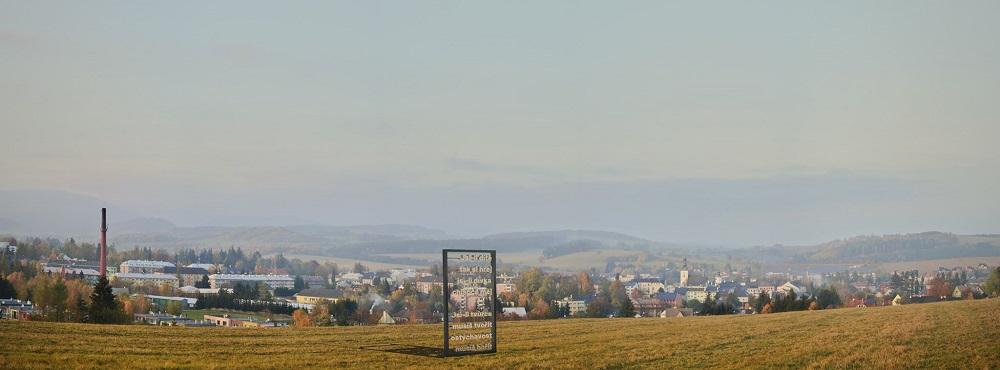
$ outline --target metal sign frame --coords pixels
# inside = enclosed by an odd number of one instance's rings
[[[444,335],[443,350],[443,356],[454,356],[480,354],[497,353],[497,314],[496,310],[497,304],[496,279],[496,250],[442,249],[442,275],[443,279],[442,292],[442,299],[444,300],[443,331]],[[450,350],[449,341],[449,326],[451,322],[450,314],[451,296],[451,290],[448,275],[448,257],[449,253],[490,253],[491,279],[491,297],[490,308],[492,325],[491,328],[491,349],[480,351],[466,351],[458,352]]]

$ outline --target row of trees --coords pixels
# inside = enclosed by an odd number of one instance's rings
[[[338,266],[330,262],[320,263],[314,260],[288,259],[281,254],[265,257],[258,251],[247,253],[237,246],[226,249],[180,249],[171,255],[162,249],[137,248],[124,252],[117,256],[120,260],[135,259],[148,259],[170,261],[183,265],[196,263],[229,266],[241,273],[269,273],[279,269],[284,270],[293,275],[306,275],[329,276],[338,274]]]
[[[19,247],[18,252],[19,259],[15,261],[10,253],[0,253],[0,298],[14,298],[32,302],[35,309],[32,320],[90,323],[108,323],[123,324],[131,322],[131,314],[125,311],[126,305],[131,305],[129,297],[115,297],[112,292],[110,283],[106,277],[99,278],[96,284],[92,286],[82,275],[42,273],[41,263],[25,258],[22,252],[27,250],[29,255],[38,253],[48,247],[48,242],[58,242],[51,239],[43,241],[37,238],[32,242],[36,249]],[[78,245],[71,239],[65,243],[58,244],[59,248],[67,248],[71,251],[89,248],[87,244]],[[7,242],[17,242],[10,237]]]
[[[895,291],[900,293],[904,296],[909,296],[922,293],[924,286],[924,279],[917,270],[911,270],[900,273],[894,272],[889,279],[889,286]]]
[[[729,294],[726,300],[719,300],[717,295],[713,297],[712,295],[707,296],[698,309],[699,315],[705,316],[722,315],[726,315],[738,313],[739,306],[739,302],[733,294]]]
[[[324,304],[317,304],[311,312],[301,309],[296,310],[292,313],[293,321],[293,325],[297,327],[322,326],[334,326],[332,325],[344,326],[349,325],[358,310],[358,302],[348,299],[343,299],[336,302],[331,302]]]
[[[5,242],[18,247],[17,255],[20,259],[35,260],[59,258],[64,252],[64,243],[54,238],[41,239],[36,237],[23,240],[18,240],[13,237],[1,237],[0,242]],[[82,256],[96,256],[96,248],[93,244],[85,243],[76,246],[74,241],[74,246],[71,248],[75,254],[81,256],[76,258],[85,258]]]
[[[813,310],[817,310],[822,308],[815,297],[798,296],[795,292],[790,292],[773,300],[766,294],[762,293],[757,299],[756,304],[760,305],[759,313],[764,314],[795,311]],[[835,306],[832,305],[825,308],[832,308]]]
[[[511,303],[525,308],[529,319],[538,319],[562,317],[567,316],[568,312],[555,306],[551,302],[567,297],[575,297],[580,298],[595,294],[594,284],[589,274],[582,272],[576,275],[548,274],[537,268],[533,268],[521,272],[516,291],[512,294],[503,294],[498,298],[503,302]],[[596,297],[594,310],[596,315],[600,314],[605,316],[619,310],[624,301],[628,301],[623,285],[618,280],[613,283],[604,282],[601,291],[606,292],[610,291],[615,294],[607,294]]]
[[[247,253],[237,246],[226,249],[181,249],[172,253],[162,249],[144,248],[135,247],[129,250],[119,250],[113,245],[108,246],[108,264],[115,266],[126,260],[136,259],[169,261],[184,265],[194,263],[204,263],[231,266],[241,273],[268,273],[277,269],[287,270],[291,275],[309,275],[328,276],[338,274],[338,265],[329,262],[321,263],[314,260],[287,259],[281,254],[265,257],[259,252]],[[2,237],[0,241],[4,241],[18,247],[17,255],[19,259],[30,260],[52,260],[61,259],[63,255],[72,258],[96,261],[98,257],[98,246],[91,243],[79,243],[72,238],[62,241],[52,238],[29,238],[21,240],[11,237]],[[0,254],[0,260],[10,257]],[[10,272],[0,270],[3,275]]]
[[[0,276],[0,298],[14,298],[31,301],[35,309],[32,320],[45,321],[91,323],[113,323],[122,324],[130,322],[131,315],[126,315],[120,302],[114,297],[107,279],[102,277],[94,287],[84,280],[76,279],[69,280],[43,273],[26,280],[23,272],[15,272],[6,277]]]
[[[237,284],[233,287],[232,292],[221,288],[218,294],[196,294],[198,299],[195,305],[197,309],[218,308],[256,312],[263,312],[277,314],[292,314],[295,309],[292,305],[282,302],[274,301],[266,285],[262,283],[258,283],[254,285],[248,284]]]
[[[132,322],[132,316],[128,314],[123,310],[123,306],[114,296],[109,282],[106,277],[101,276],[94,287],[91,295],[89,315],[84,322],[108,324],[127,324]]]
[[[1000,296],[1000,265],[993,270],[991,272],[989,276],[983,285],[983,289],[985,294],[989,296],[994,297]]]

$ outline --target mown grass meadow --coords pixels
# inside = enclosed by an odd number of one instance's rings
[[[840,368],[947,368],[980,369],[1000,367],[1000,299],[870,308],[853,308],[760,315],[658,319],[580,319],[504,322],[499,327],[499,354],[440,359],[441,327],[437,325],[253,329],[114,326],[34,322],[0,321],[0,368],[416,368]]]

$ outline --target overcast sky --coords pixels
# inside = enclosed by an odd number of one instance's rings
[[[938,230],[965,233],[1000,232],[1000,1],[814,2],[593,2],[259,2],[98,2],[0,1],[0,189],[56,189],[95,196],[144,215],[164,217],[180,225],[215,225],[412,223],[472,236],[500,231],[584,228],[626,232],[658,240],[737,244],[808,243],[861,234]]]

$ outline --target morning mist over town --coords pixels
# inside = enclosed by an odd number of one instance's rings
[[[252,367],[582,368],[787,367],[992,368],[1000,365],[997,316],[1000,288],[1000,104],[1000,2],[817,2],[382,2],[96,2],[0,1],[0,231],[0,367]],[[261,334],[257,342],[226,342],[199,363],[156,340],[173,336],[193,354],[237,330]],[[91,342],[105,324],[157,354],[152,358]],[[330,346],[330,353],[302,353],[282,345],[270,357],[242,350],[287,341]],[[811,349],[786,359],[748,360],[774,346],[807,344]],[[822,325],[831,327],[777,339],[771,331]],[[34,335],[45,332],[72,338],[47,347]],[[880,335],[824,338],[823,330]],[[956,348],[959,332],[983,343]],[[63,357],[44,357],[30,346],[68,354]],[[891,356],[864,354],[861,348],[891,351]],[[633,348],[606,344],[633,338]],[[696,347],[721,346],[724,356]],[[706,333],[663,339],[685,331]]]

